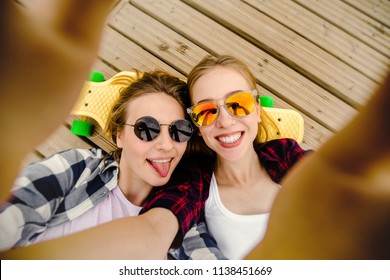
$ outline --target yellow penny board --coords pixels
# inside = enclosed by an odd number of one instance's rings
[[[106,81],[98,82],[86,81],[83,87],[78,100],[70,113],[74,115],[92,118],[98,123],[101,128],[105,128],[107,118],[112,105],[119,95],[120,89],[129,85],[138,78],[136,72],[124,71],[115,75]]]
[[[304,121],[302,115],[298,112],[294,110],[290,109],[272,108],[267,107],[263,107],[267,114],[274,122],[277,126],[279,130],[272,129],[272,125],[269,132],[269,139],[287,138],[291,138],[295,140],[299,143],[301,143],[303,139],[304,133]],[[261,133],[261,128],[259,125],[259,136]]]

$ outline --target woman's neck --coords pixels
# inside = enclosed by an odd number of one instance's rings
[[[215,169],[214,171],[218,185],[223,185],[246,186],[256,178],[259,173],[261,166],[258,156],[253,148],[246,156],[239,160],[235,161],[229,161],[222,159],[218,156],[217,157]]]
[[[133,205],[142,206],[144,205],[145,201],[153,187],[153,186],[138,178],[134,178],[134,176],[130,176],[133,174],[127,174],[121,170],[118,181],[118,185],[123,194]]]

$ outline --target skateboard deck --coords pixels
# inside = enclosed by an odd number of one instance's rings
[[[267,107],[263,107],[267,114],[274,122],[278,128],[277,130],[271,128],[269,132],[269,139],[290,138],[294,139],[299,143],[303,142],[304,130],[304,121],[302,115],[298,112],[294,110],[290,109],[273,108]],[[259,135],[261,135],[263,131],[261,131],[261,126],[259,126]]]
[[[79,116],[83,118],[91,118],[97,122],[99,126],[103,129],[105,128],[108,115],[112,105],[119,95],[121,89],[129,85],[139,77],[136,72],[128,71],[125,71],[118,73],[106,81],[100,82],[86,81],[81,91],[79,98],[71,112],[72,115]],[[90,136],[88,135],[80,135],[83,136]]]

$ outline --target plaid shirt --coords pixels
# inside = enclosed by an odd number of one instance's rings
[[[307,151],[304,151],[293,139],[276,139],[263,144],[258,148],[256,148],[261,164],[274,182],[279,183],[289,170],[298,160],[302,158]],[[207,226],[205,222],[204,212],[202,212],[202,216],[199,221],[185,236],[182,245],[179,249],[170,251],[171,256],[176,259],[227,259],[218,248],[215,239],[208,233]],[[209,192],[209,183],[204,187],[205,195],[206,200]],[[211,175],[206,177],[208,178],[212,176]]]
[[[119,169],[118,164],[111,156],[106,156],[101,149],[71,149],[54,155],[37,163],[28,166],[16,180],[10,199],[0,208],[0,250],[6,250],[11,248],[29,245],[36,237],[47,229],[76,218],[101,201],[111,190],[117,186]],[[198,220],[201,210],[204,205],[203,186],[208,184],[210,179],[198,169],[194,168],[191,173],[183,172],[182,168],[177,168],[172,176],[178,183],[169,183],[165,186],[153,189],[142,212],[155,207],[163,207],[171,210],[178,220],[180,228],[172,246],[177,248],[180,244],[184,235]]]

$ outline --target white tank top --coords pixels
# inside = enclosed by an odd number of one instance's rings
[[[138,215],[142,208],[142,207],[134,205],[129,201],[125,197],[117,185],[102,201],[75,219],[52,228],[49,228],[35,239],[32,243],[36,243],[49,240],[56,238],[61,237],[105,223],[120,218]]]
[[[213,173],[210,185],[210,193],[205,206],[206,221],[210,234],[216,239],[218,246],[223,254],[228,258],[233,260],[238,259],[242,259],[263,239],[268,223],[269,213],[254,215],[240,215],[232,212],[223,205],[219,195],[217,183]]]

